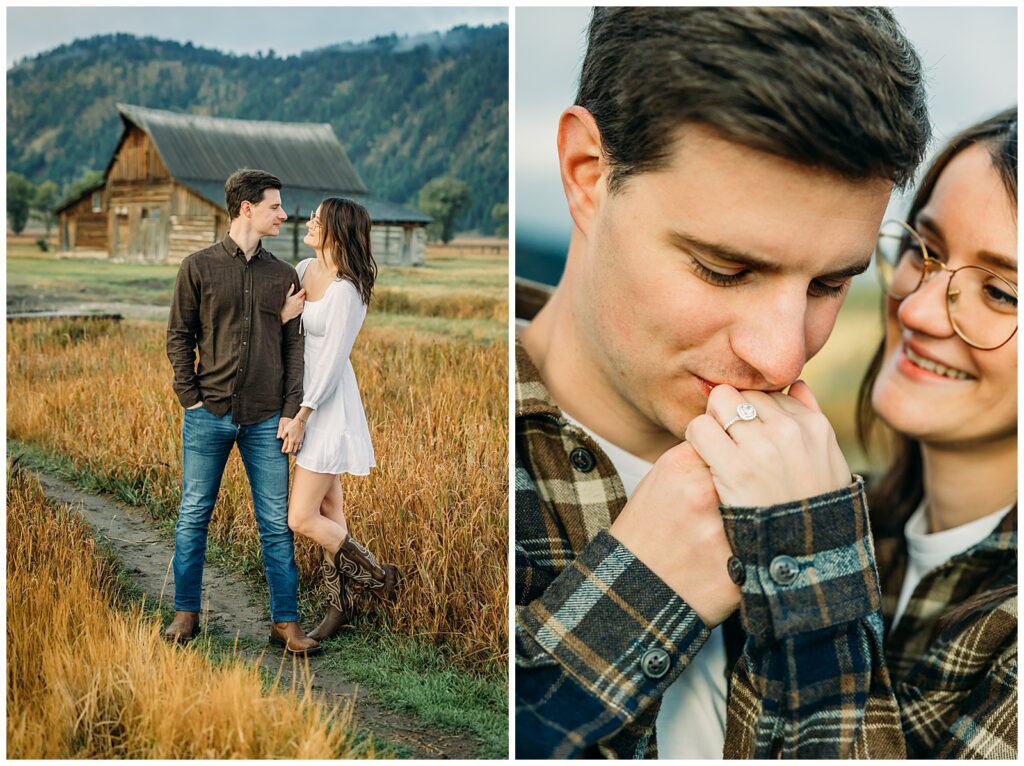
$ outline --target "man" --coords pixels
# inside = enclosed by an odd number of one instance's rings
[[[293,653],[310,655],[320,651],[319,643],[305,636],[298,623],[297,599],[298,571],[294,559],[293,537],[287,523],[288,455],[299,446],[282,439],[285,428],[297,412],[302,398],[303,344],[298,318],[282,325],[279,313],[289,292],[300,289],[296,271],[262,247],[261,237],[276,236],[287,217],[281,202],[281,180],[261,170],[241,169],[230,176],[224,186],[230,226],[222,242],[188,256],[181,264],[172,301],[167,336],[167,353],[174,371],[174,389],[185,410],[183,428],[183,490],[176,531],[173,565],[175,585],[175,616],[164,636],[172,642],[191,641],[197,631],[208,528],[227,458],[236,442],[250,482],[270,597],[271,618],[270,641]]]
[[[864,707],[893,704],[878,682],[885,669],[833,663],[796,678],[802,660],[823,656],[804,648],[809,635],[830,647],[846,636],[830,632],[839,621],[862,632],[873,626],[874,582],[825,584],[815,593],[784,591],[796,557],[827,568],[835,562],[780,522],[778,509],[757,509],[744,525],[724,522],[708,469],[683,437],[691,421],[706,412],[715,385],[770,392],[786,389],[829,335],[850,278],[866,269],[892,187],[908,183],[930,137],[920,63],[888,10],[850,8],[596,8],[576,102],[561,117],[557,139],[561,176],[574,226],[563,278],[517,343],[516,470],[517,616],[517,757],[655,757],[660,746],[667,757],[894,755],[897,732],[864,727]],[[820,512],[851,520],[860,497],[858,485],[834,496]],[[832,543],[845,556],[864,550],[864,534],[850,521]],[[834,616],[805,606],[848,596]]]

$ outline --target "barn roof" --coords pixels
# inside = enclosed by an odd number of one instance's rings
[[[210,117],[118,104],[118,111],[126,124],[134,124],[149,135],[172,176],[181,181],[223,181],[236,170],[245,167],[257,167],[278,176],[285,186],[333,190],[337,192],[365,193],[367,189],[351,163],[329,124],[256,121]]]
[[[370,195],[329,124],[240,120],[179,113],[118,103],[117,108],[126,126],[121,141],[127,136],[129,126],[134,125],[149,135],[172,177],[218,207],[225,208],[224,184],[228,176],[241,167],[256,167],[276,175],[283,182],[282,196],[287,214],[309,216],[326,196],[342,196],[352,199],[367,208],[375,223],[431,223],[431,217]],[[67,208],[100,185],[64,201],[56,209],[57,213]],[[115,149],[107,168],[108,173],[117,153]]]

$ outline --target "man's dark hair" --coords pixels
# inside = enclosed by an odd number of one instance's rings
[[[614,192],[629,175],[665,168],[683,124],[701,124],[714,129],[722,138],[809,166],[825,168],[852,180],[888,178],[899,188],[909,184],[931,136],[920,60],[888,8],[801,8],[597,7],[593,11],[576,103],[593,114],[612,170],[609,185]]]
[[[243,201],[248,201],[253,204],[258,204],[263,198],[264,190],[269,189],[281,190],[283,185],[279,178],[262,170],[243,168],[232,173],[225,183],[225,199],[230,220],[236,219],[240,214],[240,206]]]

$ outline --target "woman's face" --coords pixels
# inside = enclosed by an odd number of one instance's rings
[[[947,314],[946,297],[950,274],[942,269],[900,302],[887,298],[885,357],[872,392],[872,404],[881,418],[895,430],[929,445],[986,445],[1015,440],[1017,417],[1017,337],[994,350],[979,350],[966,343],[954,331]],[[930,255],[952,269],[971,264],[991,269],[1017,287],[1017,239],[1015,209],[985,146],[975,144],[956,155],[941,173],[928,202],[912,223],[924,242]],[[1004,308],[1016,308],[1015,296]]]
[[[320,224],[320,218],[321,208],[319,205],[312,217],[306,222],[307,232],[303,239],[304,243],[312,248],[317,249],[321,246],[322,230]]]

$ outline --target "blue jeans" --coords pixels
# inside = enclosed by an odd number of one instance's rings
[[[175,537],[173,564],[175,587],[174,607],[176,611],[200,611],[203,570],[209,524],[218,494],[224,468],[233,446],[236,442],[250,483],[261,543],[262,557],[270,595],[270,608],[273,622],[298,621],[297,596],[298,572],[294,557],[293,535],[287,524],[288,480],[289,465],[287,455],[281,451],[283,442],[277,438],[278,414],[255,425],[237,425],[232,423],[230,410],[224,417],[218,417],[204,408],[184,410],[183,437],[183,486]]]

